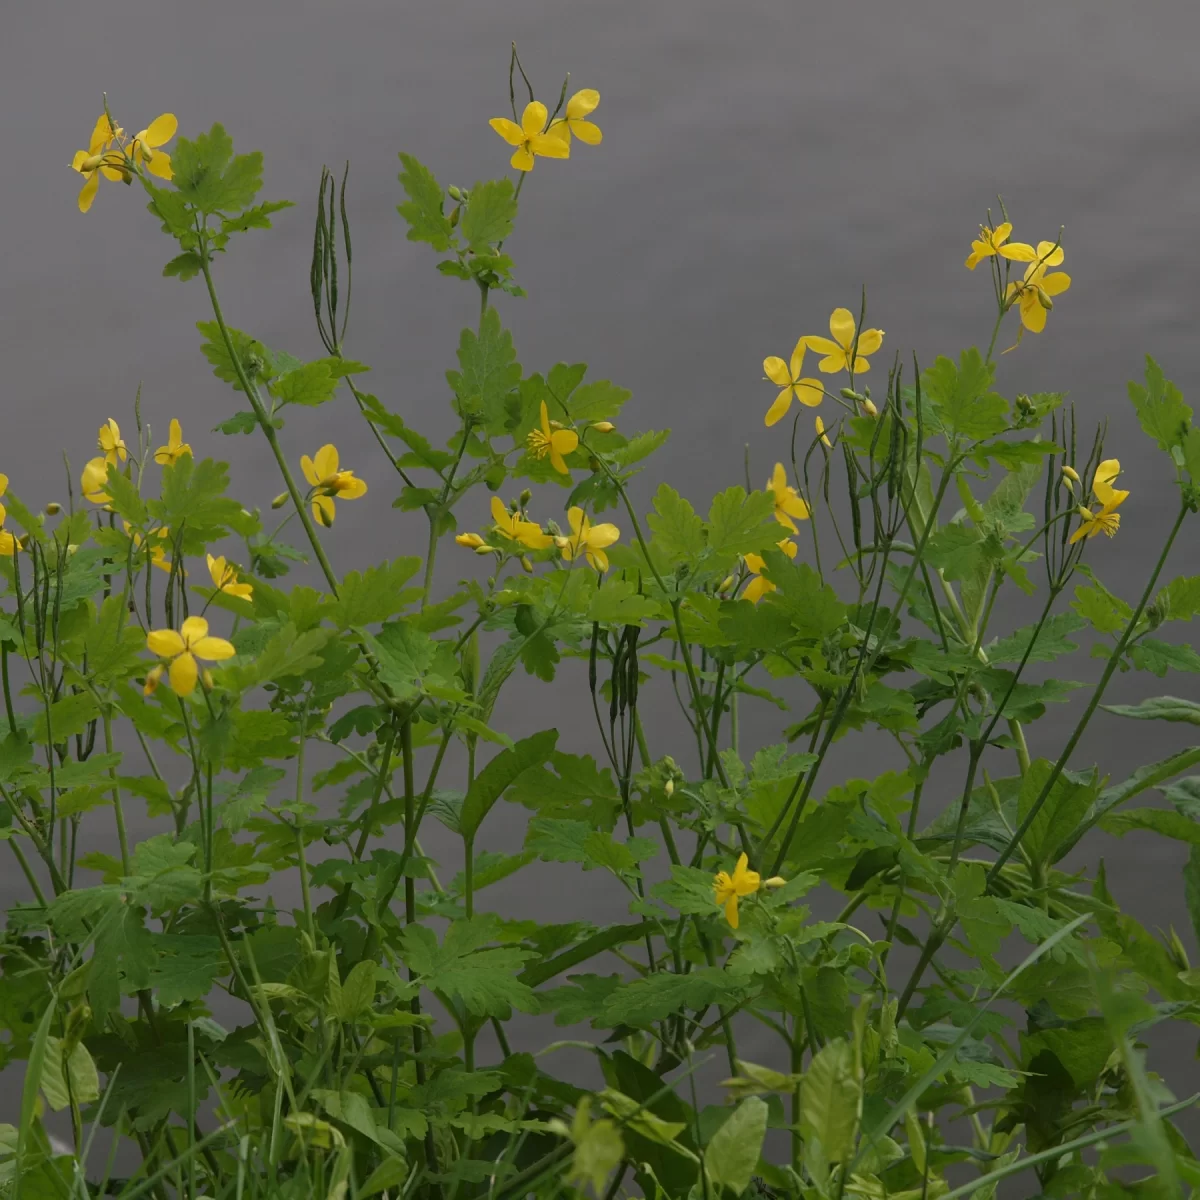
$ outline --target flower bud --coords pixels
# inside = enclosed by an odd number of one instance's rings
[[[616,427],[614,423],[609,421],[601,421],[592,424],[591,428],[601,433],[609,433],[614,431]]]
[[[526,488],[519,494],[519,507],[522,511],[528,506],[532,498],[532,493],[530,489]]]
[[[244,363],[244,368],[247,374],[251,376],[260,375],[264,372],[266,365],[265,361],[262,356],[256,353],[251,353],[246,356]]]
[[[593,473],[597,473],[602,469],[602,465],[599,459],[594,456],[590,456],[588,464],[589,468]]]
[[[215,682],[211,670],[204,668],[201,673],[201,683],[205,691],[210,693],[214,690]]]
[[[852,389],[848,387],[843,387],[839,393],[842,398],[854,402],[859,402],[864,401],[865,397]]]
[[[721,593],[726,593],[732,590],[735,582],[734,576],[730,575],[724,578],[720,584],[718,590]]]
[[[1073,483],[1080,483],[1080,477],[1071,465],[1063,464],[1061,472],[1065,478]]]
[[[672,797],[675,790],[675,784],[673,779],[668,778],[664,785],[664,791],[667,798]]]
[[[862,409],[865,414],[873,419],[878,418],[878,409],[869,398],[863,398],[860,403]]]
[[[527,555],[522,555],[519,560],[522,568],[527,574],[532,574],[534,570],[533,564]]]
[[[1016,406],[1022,413],[1028,413],[1034,411],[1034,405],[1028,394],[1019,394],[1016,398]]]
[[[482,542],[479,546],[475,547],[474,553],[481,556],[497,552],[493,547]]]
[[[774,876],[763,881],[762,886],[766,888],[776,889],[786,886],[787,880],[778,876]]]
[[[154,693],[158,686],[165,672],[164,666],[160,664],[155,666],[147,673],[143,689],[143,694],[148,697]]]
[[[461,208],[457,206],[451,211],[449,218],[449,224],[452,229],[457,227],[460,217]]]
[[[289,493],[285,492],[276,496],[271,503],[271,507],[273,510],[277,510],[283,507],[288,501],[290,497]]]
[[[463,199],[463,194],[461,189],[455,185],[449,185],[447,189],[448,193],[453,200],[460,201]]]
[[[485,545],[484,539],[479,535],[475,533],[463,533],[455,537],[456,544],[473,550]]]
[[[78,168],[81,173],[90,173],[95,171],[102,163],[104,158],[103,154],[98,153],[89,156],[80,163]]]
[[[61,505],[56,502],[51,502],[46,505],[45,510],[46,514],[52,516],[59,514],[62,510]]]

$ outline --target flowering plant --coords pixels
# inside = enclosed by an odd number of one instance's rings
[[[262,156],[237,153],[222,126],[186,139],[167,113],[130,139],[106,109],[75,161],[87,213],[103,179],[142,187],[152,217],[178,246],[163,274],[206,288],[202,352],[240,406],[217,430],[262,436],[283,478],[277,529],[229,495],[229,475],[187,413],[158,447],[137,409],[135,434],[106,418],[72,504],[29,508],[0,482],[3,836],[29,894],[9,910],[0,965],[2,1063],[21,1084],[18,1123],[3,1128],[0,1174],[12,1194],[69,1196],[738,1197],[989,1197],[1011,1175],[1049,1196],[1125,1194],[1116,1169],[1143,1195],[1181,1195],[1200,1186],[1200,1166],[1173,1117],[1184,1109],[1146,1062],[1146,1030],[1200,1018],[1200,978],[1175,931],[1158,939],[1118,907],[1087,834],[1150,830],[1193,847],[1183,883],[1200,922],[1200,748],[1185,747],[1119,781],[1074,754],[1091,719],[1200,723],[1200,703],[1168,696],[1105,706],[1114,672],[1197,671],[1200,657],[1159,630],[1200,612],[1200,575],[1163,580],[1167,557],[1200,499],[1200,426],[1153,360],[1130,393],[1141,426],[1162,451],[1177,508],[1148,581],[1125,599],[1092,569],[1121,525],[1120,465],[1057,394],[1000,395],[994,346],[1008,313],[1036,335],[1068,285],[1062,241],[1012,242],[1010,221],[983,227],[965,265],[990,267],[997,312],[989,346],[924,366],[884,358],[885,333],[845,306],[762,369],[772,387],[773,469],[762,490],[730,485],[700,511],[664,482],[644,513],[629,486],[668,435],[624,426],[629,392],[573,363],[525,369],[496,300],[523,296],[509,249],[523,187],[540,158],[563,160],[602,143],[592,88],[544,105],[529,86],[528,104],[492,121],[518,174],[459,189],[402,153],[400,217],[481,302],[446,380],[457,427],[443,449],[361,382],[370,368],[347,355],[350,247],[345,184],[322,172],[310,280],[323,356],[304,362],[229,324],[217,294],[218,258],[289,205],[259,201]],[[605,874],[630,911],[619,924],[514,920],[481,904],[487,887],[546,862]],[[376,504],[391,482],[397,507],[428,518],[425,550],[340,574],[330,559],[339,501]],[[516,740],[505,727],[515,677],[569,686],[565,658],[581,660],[596,724],[594,754],[566,753],[552,728]],[[294,405],[357,411],[393,473],[364,480],[330,443],[303,457],[286,439]],[[895,765],[874,778],[834,778],[829,751],[843,737],[887,742]],[[1085,693],[1073,732],[1052,757],[1034,757],[1026,729],[1079,688]],[[1087,688],[1028,670],[1065,659],[1086,639],[1105,666]],[[683,745],[657,746],[643,712],[674,694],[691,734]],[[749,745],[755,706],[795,713],[782,742]],[[422,847],[431,821],[462,845],[450,880]],[[1002,596],[1041,588],[1036,621],[1004,629]],[[502,813],[529,815],[521,851],[488,848]],[[136,1147],[127,1178],[115,1179],[107,1139]],[[126,813],[143,807],[156,832],[134,841]],[[565,1047],[584,1050],[586,1068],[560,1065]],[[111,827],[115,853],[88,848]],[[586,1027],[564,1043],[551,1026]]]

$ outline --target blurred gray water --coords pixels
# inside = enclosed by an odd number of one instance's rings
[[[508,153],[486,121],[507,112],[508,46],[514,38],[542,97],[557,96],[562,77],[601,90],[602,147],[577,146],[569,163],[541,162],[524,190],[518,231],[509,244],[530,298],[499,302],[527,371],[578,360],[635,392],[622,425],[675,430],[648,479],[665,476],[698,504],[741,477],[748,442],[757,484],[784,450],[787,425],[765,431],[761,420],[773,393],[759,366],[868,290],[870,322],[888,333],[873,379],[894,349],[922,360],[987,341],[993,316],[987,274],[962,269],[972,233],[1001,192],[1023,240],[1063,237],[1074,287],[1057,301],[1045,331],[999,361],[1001,391],[1068,390],[1084,421],[1105,419],[1131,495],[1117,540],[1093,542],[1089,560],[1114,589],[1132,598],[1156,555],[1175,501],[1162,460],[1138,431],[1124,393],[1149,351],[1196,402],[1196,220],[1200,102],[1194,69],[1200,14],[1192,3],[814,4],[780,2],[385,3],[381,0],[8,5],[0,54],[0,102],[10,115],[0,275],[4,388],[0,467],[31,506],[64,496],[60,448],[78,473],[105,416],[128,423],[139,383],[146,417],[159,434],[176,415],[197,454],[230,458],[238,496],[263,507],[280,488],[264,442],[207,432],[238,406],[201,357],[194,323],[209,316],[202,286],[159,277],[173,249],[146,214],[139,193],[106,184],[86,217],[75,210],[79,179],[66,168],[108,93],[115,116],[130,130],[171,109],[188,135],[221,120],[241,150],[265,151],[266,197],[297,200],[272,232],[246,235],[217,273],[229,322],[299,356],[318,356],[308,285],[312,206],[321,164],[351,160],[350,206],[357,257],[348,353],[374,366],[367,386],[435,439],[450,429],[444,373],[478,302],[470,288],[436,275],[428,248],[407,242],[397,212],[397,150],[414,153],[448,183],[503,174]],[[387,507],[397,491],[382,455],[343,397],[338,408],[293,414],[282,437],[293,460],[331,438],[372,492],[344,506],[326,545],[340,570],[377,556],[424,552],[420,523]],[[1112,890],[1152,927],[1175,924],[1191,947],[1176,846],[1138,834],[1119,844],[1095,834],[1079,861],[1108,857]],[[615,919],[626,903],[610,877],[564,869],[525,876],[485,897],[517,915]],[[514,735],[557,723],[563,749],[601,753],[576,671],[561,689],[518,680],[500,721]],[[1125,723],[1101,713],[1080,746],[1073,765],[1097,763],[1115,778],[1186,743],[1178,727]],[[687,743],[665,696],[650,729],[655,751],[685,758]],[[1118,679],[1112,699],[1197,692],[1193,679]],[[1065,709],[1032,729],[1032,751],[1054,753],[1074,719]],[[774,735],[779,717],[747,705],[742,733],[749,748]],[[844,753],[834,768],[866,775],[896,764],[883,745],[873,762]],[[1178,548],[1170,574],[1200,569],[1194,528]],[[490,839],[504,847],[520,838],[497,812]],[[468,569],[445,550],[441,587]],[[106,849],[110,832],[96,827],[87,836]]]

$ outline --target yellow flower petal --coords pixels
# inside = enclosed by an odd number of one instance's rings
[[[598,126],[591,122],[583,120],[573,120],[571,124],[571,130],[578,139],[588,145],[599,145],[602,141],[602,132]]]
[[[551,444],[559,453],[564,455],[572,452],[578,447],[579,441],[578,434],[572,429],[560,429],[553,432],[551,436]]]
[[[529,148],[538,156],[562,159],[570,158],[570,144],[560,137],[540,133],[531,137],[529,141]]]
[[[733,893],[726,902],[724,911],[727,921],[731,928],[736,930],[739,926],[738,897],[736,893]]]
[[[779,422],[787,413],[790,407],[793,391],[792,387],[785,387],[778,395],[770,407],[765,417],[765,426],[770,427]]]
[[[596,109],[600,101],[600,93],[594,89],[581,89],[572,95],[568,101],[566,109],[568,118],[576,119],[585,117]]]
[[[312,498],[312,510],[314,518],[323,526],[328,528],[333,526],[336,511],[333,499],[325,495],[319,495]]]
[[[1007,259],[1015,261],[1030,262],[1037,257],[1034,248],[1026,243],[1010,243],[999,248],[998,253]]]
[[[824,388],[820,381],[810,378],[797,380],[794,389],[797,400],[802,404],[810,408],[819,406],[824,398]]]
[[[535,165],[535,159],[533,154],[526,146],[522,145],[512,155],[510,161],[510,165],[515,169],[522,171],[532,171]]]
[[[825,355],[844,354],[844,349],[840,344],[823,337],[809,334],[805,339],[807,347],[817,352]]]
[[[153,156],[147,163],[147,168],[151,174],[168,181],[174,178],[170,155],[162,151],[156,151]]]
[[[78,208],[81,213],[88,212],[93,202],[99,186],[99,172],[92,172],[86,180],[78,196]]]
[[[526,139],[522,128],[514,122],[506,118],[492,118],[488,123],[505,141],[514,146],[522,146]]]
[[[137,140],[153,148],[161,146],[174,137],[178,127],[178,122],[174,114],[164,113],[151,122],[150,126],[137,135]]]
[[[531,139],[535,135],[541,134],[545,128],[548,116],[548,111],[545,105],[539,101],[532,101],[526,105],[521,118],[521,127],[526,139]]]
[[[802,335],[797,342],[790,357],[789,366],[789,379],[794,382],[802,369],[808,341]]]
[[[307,455],[303,455],[300,460],[301,469],[308,483],[313,486],[317,486],[321,481],[311,458]]]
[[[782,359],[776,356],[771,356],[764,359],[763,368],[766,378],[780,387],[788,387],[792,381],[792,377],[789,373],[788,366]]]
[[[883,330],[875,329],[868,329],[861,332],[858,339],[857,354],[868,355],[877,351],[881,346],[884,336]]]
[[[198,664],[192,654],[184,652],[172,660],[169,669],[169,682],[172,689],[178,696],[188,696],[194,691],[198,676]]]
[[[830,331],[832,339],[844,350],[848,350],[853,342],[855,330],[855,319],[848,309],[840,307],[833,310],[830,319]]]
[[[207,636],[199,639],[191,644],[191,651],[199,658],[212,661],[220,661],[233,657],[236,653],[235,647],[227,640],[213,636]]]
[[[162,657],[172,657],[182,653],[186,649],[183,638],[175,630],[159,630],[149,632],[147,636],[147,647],[153,653]]]
[[[490,507],[491,513],[494,523],[498,526],[502,526],[509,520],[509,512],[499,496],[493,495],[490,502]]]
[[[181,626],[180,631],[185,643],[190,646],[207,635],[209,626],[207,620],[200,616],[193,616],[186,619]]]
[[[339,458],[337,448],[332,444],[326,444],[319,449],[314,457],[313,464],[319,482],[324,482],[337,473],[339,464]]]

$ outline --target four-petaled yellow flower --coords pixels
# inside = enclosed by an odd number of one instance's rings
[[[129,522],[122,521],[124,531],[133,543],[135,550],[148,549],[150,564],[169,573],[172,568],[172,563],[166,556],[166,549],[161,541],[167,538],[169,532],[167,528],[161,528],[151,531],[151,537],[156,540],[152,542],[146,542],[141,533],[133,529]]]
[[[334,445],[327,444],[320,448],[314,458],[302,456],[301,467],[305,477],[312,486],[310,494],[314,518],[325,527],[331,527],[335,517],[334,497],[347,500],[361,497],[367,490],[367,482],[355,477],[352,470],[340,470],[338,452]]]
[[[213,584],[217,591],[232,596],[248,600],[252,597],[253,589],[251,584],[239,582],[236,568],[226,562],[224,556],[214,558],[211,554],[206,554],[207,564]]]
[[[807,520],[810,515],[809,508],[796,489],[788,485],[786,472],[782,463],[777,463],[773,473],[766,485],[766,490],[771,493],[774,499],[774,515],[776,520],[793,533],[799,532],[794,519]]]
[[[579,441],[577,433],[572,429],[563,428],[549,420],[547,404],[543,401],[540,406],[540,427],[528,433],[527,444],[529,452],[536,460],[548,456],[555,470],[562,474],[570,474],[563,456],[570,453],[577,448]]]
[[[1109,459],[1100,463],[1095,473],[1092,484],[1092,494],[1101,507],[1096,511],[1080,506],[1079,513],[1082,523],[1069,539],[1073,544],[1084,538],[1092,538],[1102,532],[1111,539],[1120,527],[1120,514],[1116,511],[1129,495],[1129,491],[1113,488],[1112,484],[1120,472],[1119,460]]]
[[[883,331],[874,328],[862,330],[855,346],[856,322],[849,309],[839,307],[832,311],[829,326],[832,340],[811,334],[803,339],[809,348],[826,356],[818,363],[818,368],[822,373],[833,374],[846,369],[854,374],[866,372],[870,365],[866,357],[878,350],[884,337]]]
[[[553,545],[553,538],[543,532],[540,526],[524,518],[520,512],[511,512],[497,495],[491,498],[491,511],[494,523],[494,532],[505,539],[516,542],[525,547],[536,550],[543,549]]]
[[[1033,247],[1025,243],[1009,243],[1008,239],[1012,231],[1012,223],[1005,222],[993,229],[986,226],[980,225],[980,238],[971,242],[971,252],[965,262],[965,266],[972,270],[985,258],[997,255],[1010,260],[1029,262],[1035,260],[1036,254]]]
[[[168,677],[171,688],[179,696],[188,696],[195,688],[199,673],[198,659],[218,661],[233,657],[237,651],[228,640],[208,635],[208,623],[203,617],[191,616],[184,621],[179,632],[171,629],[152,631],[148,634],[147,643],[149,650],[161,657],[169,660]]]
[[[754,576],[742,593],[742,598],[756,603],[767,593],[776,590],[777,585],[761,575],[766,565],[765,560],[759,555],[750,553],[743,556],[746,566]],[[785,538],[777,543],[778,548],[789,558],[794,559],[798,551],[797,546],[790,540]]]
[[[502,117],[490,119],[489,124],[505,141],[516,148],[511,158],[511,166],[517,170],[530,171],[535,167],[535,156],[558,158],[569,158],[569,141],[559,135],[551,135],[545,131],[548,114],[546,106],[538,101],[531,101],[525,108],[519,125],[513,121]]]
[[[604,549],[616,542],[620,535],[619,529],[611,523],[592,524],[582,508],[572,505],[567,514],[572,535],[555,539],[562,552],[564,560],[571,561],[582,554],[590,565],[601,571],[607,571],[610,563]]]
[[[113,127],[107,115],[102,113],[95,125],[87,150],[79,150],[75,154],[70,167],[85,177],[85,181],[78,198],[79,211],[85,213],[90,209],[98,189],[101,175],[112,181],[120,181],[127,177],[128,172],[124,167],[124,157],[122,151],[108,149],[122,131]]]
[[[15,555],[18,545],[17,538],[2,527],[7,516],[5,506],[0,502],[0,556],[9,557]],[[0,497],[6,493],[9,482],[8,476],[0,473]]]
[[[740,898],[756,893],[762,885],[760,873],[748,869],[748,857],[744,852],[738,859],[733,872],[719,871],[714,880],[714,892],[716,905],[723,907],[726,918],[731,928],[737,929],[739,925],[739,917],[738,906]]]
[[[189,444],[183,442],[180,422],[176,419],[171,419],[169,427],[169,438],[167,444],[158,448],[155,452],[154,457],[155,462],[160,465],[174,465],[181,456],[192,454],[192,449]]]
[[[1022,327],[1034,333],[1040,333],[1045,327],[1047,311],[1054,306],[1052,297],[1063,293],[1070,287],[1071,277],[1064,272],[1047,272],[1048,268],[1060,265],[1065,257],[1063,248],[1052,242],[1042,241],[1037,246],[1035,259],[1026,270],[1023,281],[1010,281],[1006,295],[1006,304],[1018,303]]]
[[[101,451],[106,462],[115,465],[125,461],[128,456],[127,447],[121,436],[119,427],[113,418],[109,418],[100,428],[98,432],[98,447]]]
[[[556,136],[569,145],[572,135],[588,145],[599,145],[602,140],[602,132],[595,124],[586,119],[598,106],[601,94],[595,89],[582,89],[571,96],[567,103],[565,116],[555,119],[547,132],[551,136]]]
[[[108,463],[105,457],[96,457],[86,463],[81,476],[81,490],[85,498],[90,502],[98,504],[107,504],[111,499],[104,489],[107,483]]]
[[[800,403],[809,407],[816,407],[821,403],[824,393],[823,385],[815,378],[800,378],[808,340],[802,336],[796,344],[788,363],[776,356],[764,358],[763,367],[766,378],[782,389],[766,414],[765,424],[768,428],[781,420],[789,410],[793,397]]]
[[[131,147],[131,154],[135,164],[140,165],[144,162],[149,172],[167,181],[173,178],[170,156],[159,149],[175,135],[178,124],[175,114],[165,113],[155,119],[149,126],[138,133],[133,140]]]

